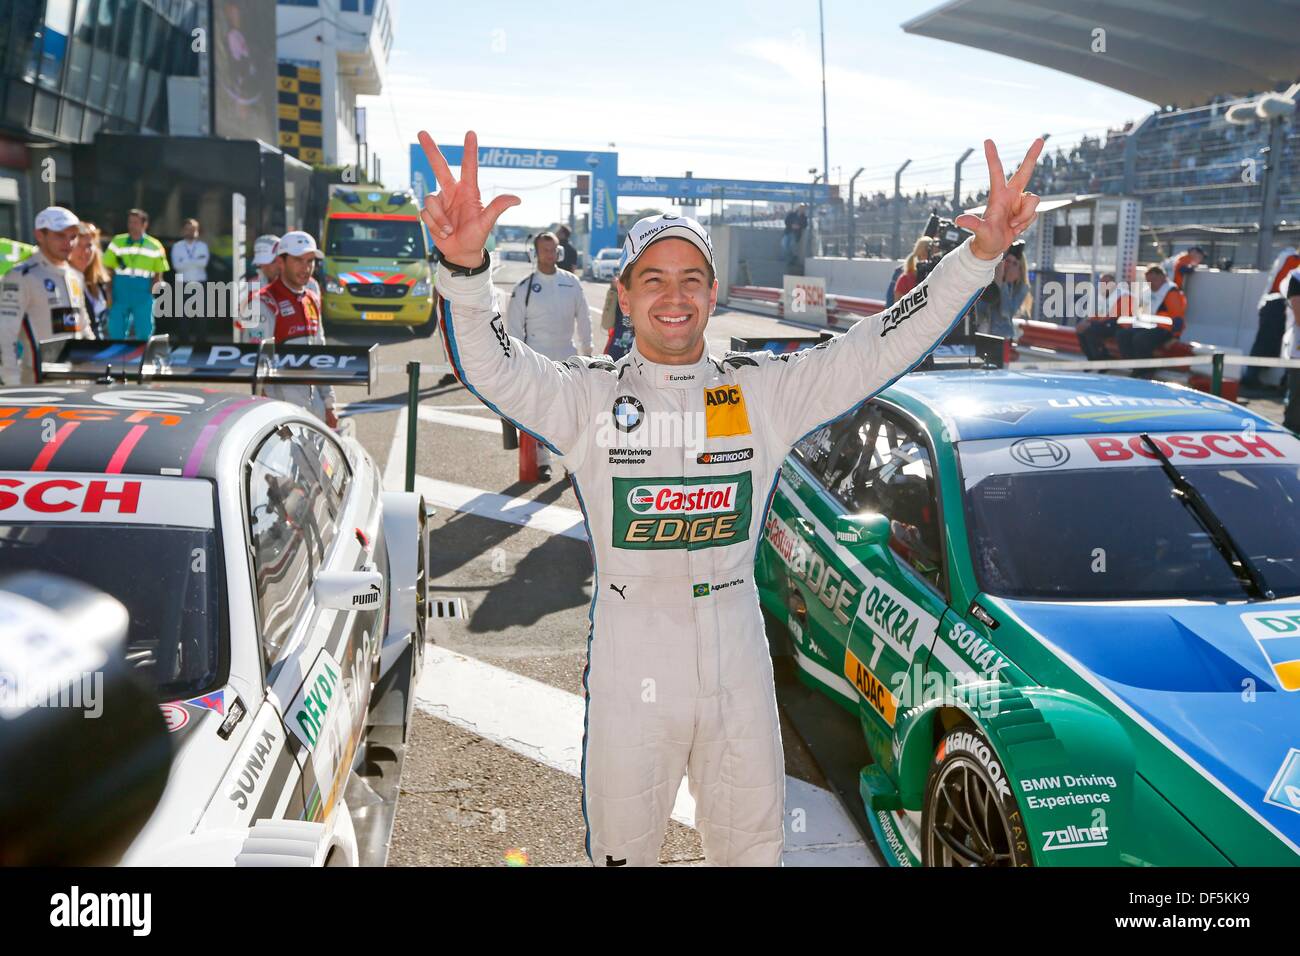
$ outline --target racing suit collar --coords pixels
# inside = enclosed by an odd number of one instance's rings
[[[628,356],[629,363],[637,374],[654,388],[669,388],[686,389],[698,386],[707,379],[709,364],[707,349],[703,352],[699,361],[689,364],[662,364],[653,362],[644,357],[635,340]]]
[[[52,261],[38,246],[27,261],[37,260],[41,261],[46,267],[56,270],[60,270],[66,267],[71,268],[67,260],[65,260],[61,263],[57,264]]]

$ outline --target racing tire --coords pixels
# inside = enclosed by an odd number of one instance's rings
[[[761,613],[770,653],[773,658],[782,657],[795,658],[794,638],[790,632],[787,624],[779,619],[766,608],[760,606]]]
[[[998,756],[987,737],[970,722],[963,722],[945,733],[933,755],[927,779],[921,823],[922,864],[926,866],[969,866],[1022,867],[1034,865],[1029,836],[1010,781]]]

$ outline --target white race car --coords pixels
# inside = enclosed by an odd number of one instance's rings
[[[384,493],[374,461],[354,439],[337,435],[300,407],[227,391],[163,386],[46,384],[0,389],[0,571],[38,570],[81,580],[117,598],[130,612],[126,659],[151,680],[175,748],[172,770],[160,804],[122,859],[129,865],[355,865],[361,858],[344,790],[377,727],[386,742],[406,740],[411,693],[421,665],[427,608],[427,541],[424,503],[416,494]]]

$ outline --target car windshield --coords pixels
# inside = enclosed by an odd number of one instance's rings
[[[959,443],[972,559],[980,586],[987,593],[1013,598],[1050,600],[1243,599],[1248,595],[1203,525],[1180,499],[1168,475],[1136,434],[986,440]],[[1300,594],[1300,441],[1284,433],[1233,433],[1152,434],[1161,450],[1197,489],[1270,590],[1280,597]]]
[[[425,255],[419,222],[414,219],[383,219],[332,217],[328,220],[327,240],[325,254],[331,257],[357,258],[418,259]]]
[[[86,479],[69,475],[6,473],[0,498],[0,574],[32,570],[63,576],[88,584],[118,599],[128,610],[127,659],[156,689],[160,702],[192,699],[217,688],[227,658],[221,553],[214,528],[212,488],[207,481],[157,478]]]

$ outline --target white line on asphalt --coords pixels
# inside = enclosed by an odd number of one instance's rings
[[[414,487],[430,505],[565,536],[582,541],[587,540],[583,519],[580,511],[555,505],[543,504],[524,498],[515,498],[470,487],[417,475]],[[398,484],[399,489],[405,475],[399,473]]]
[[[445,411],[443,407],[437,406],[420,405],[418,411],[418,417],[422,421],[499,434],[501,433],[500,419],[478,417],[453,411]]]
[[[432,644],[426,647],[426,658],[414,701],[421,711],[452,724],[532,760],[575,777],[580,775],[584,705],[582,697]],[[833,794],[804,781],[786,776],[786,816],[797,812],[804,827],[786,834],[785,864],[804,866],[874,866],[874,857],[858,836],[854,824]],[[694,803],[684,778],[678,791],[671,818],[688,826],[694,826]]]
[[[382,403],[356,402],[354,403],[344,403],[339,406],[341,415],[350,415],[392,411],[406,407],[401,403]]]
[[[405,480],[405,440],[408,417],[408,412],[405,406],[401,406],[399,411],[385,466],[383,484],[385,491],[403,491]]]

